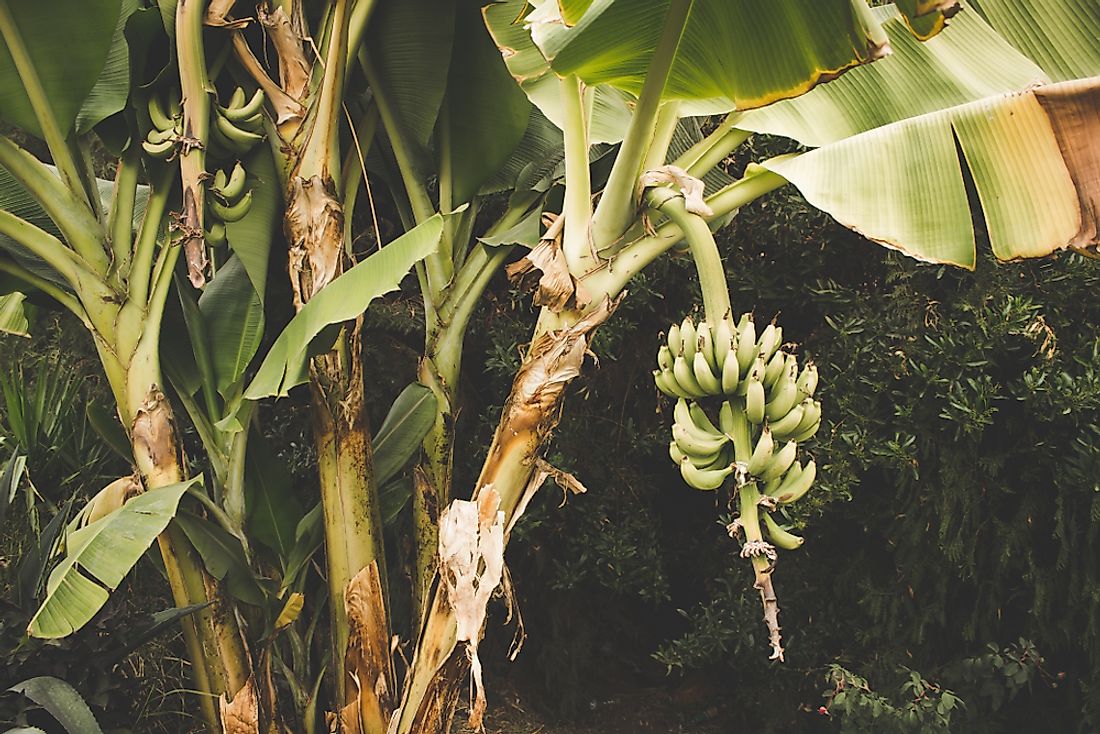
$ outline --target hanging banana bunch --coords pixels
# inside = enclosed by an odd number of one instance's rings
[[[264,122],[263,117],[264,92],[259,88],[249,98],[243,88],[237,87],[226,106],[213,105],[209,155],[216,160],[228,160],[242,157],[263,139]],[[166,98],[154,93],[147,102],[147,110],[151,124],[150,130],[141,146],[150,157],[168,161],[175,153],[179,144],[187,138],[182,127],[182,112],[181,103],[178,92]]]
[[[226,242],[226,224],[236,222],[243,218],[251,208],[252,200],[252,190],[246,190],[246,172],[238,160],[227,175],[226,170],[217,170],[206,193],[207,209],[207,226],[205,237],[208,244],[215,247],[223,246]]]

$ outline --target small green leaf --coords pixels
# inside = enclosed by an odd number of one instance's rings
[[[226,590],[234,597],[249,604],[260,606],[264,604],[264,595],[249,566],[239,539],[209,520],[185,512],[178,514],[176,520],[200,556],[207,571],[216,579],[224,582]]]
[[[377,486],[382,486],[400,470],[419,449],[424,438],[435,421],[437,404],[437,399],[429,388],[414,382],[407,386],[395,400],[374,438],[374,478]]]

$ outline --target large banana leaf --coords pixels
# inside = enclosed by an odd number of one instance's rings
[[[70,534],[66,541],[66,556],[51,573],[46,588],[46,597],[29,623],[29,635],[42,638],[58,638],[66,636],[79,629],[93,617],[108,599],[109,590],[114,590],[175,515],[178,504],[183,494],[197,479],[150,490],[127,501],[123,506],[106,516]]]
[[[83,104],[99,78],[112,46],[121,8],[121,0],[5,0],[2,10],[15,24],[8,31],[26,51],[61,133],[66,136],[72,129]],[[38,136],[43,135],[13,60],[5,34],[4,42],[0,47],[0,118]]]
[[[384,247],[333,281],[312,298],[290,322],[275,341],[245,393],[246,399],[259,399],[270,396],[285,396],[290,388],[306,381],[309,344],[325,327],[354,319],[377,297],[395,289],[414,264],[436,250],[442,233],[443,217],[437,214]]]
[[[973,7],[966,6],[939,36],[925,43],[916,43],[892,6],[878,9],[895,53],[875,64],[854,70],[804,96],[748,113],[739,123],[744,129],[784,135],[820,149],[767,166],[794,183],[810,202],[866,236],[922,260],[975,267],[976,240],[965,178],[972,177],[994,253],[1002,259],[1040,256],[1065,247],[1096,243],[1100,176],[1100,77],[1050,84],[1070,73],[1100,75],[1100,4],[1078,0],[981,0],[981,10],[1012,33],[998,34]],[[1019,48],[1041,48],[1040,58],[1028,58]]]
[[[693,0],[680,30],[680,41],[663,94],[666,99],[725,100],[728,108],[751,109],[800,94],[850,68],[878,58],[886,51],[886,35],[871,15],[864,0],[792,0],[764,3],[753,0]],[[637,95],[643,85],[669,10],[670,0],[594,0],[563,9],[558,0],[531,0],[534,10],[525,18],[535,42],[559,75],[574,74],[589,84],[609,84]]]
[[[408,385],[394,401],[383,422],[373,438],[374,462],[374,479],[378,486],[382,486],[398,472],[416,453],[435,420],[437,400],[433,392],[422,384],[414,382]]]
[[[103,120],[124,108],[130,92],[130,49],[125,30],[130,17],[139,9],[139,0],[122,0],[121,8],[113,35],[109,52],[98,78],[80,108],[76,121],[76,129],[78,133],[86,133]]]

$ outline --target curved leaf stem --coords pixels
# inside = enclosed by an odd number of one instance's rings
[[[731,313],[731,306],[724,266],[716,242],[708,224],[700,215],[687,210],[684,197],[666,187],[660,187],[650,191],[647,197],[651,205],[663,212],[679,227],[688,244],[698,272],[700,288],[702,293],[706,318],[709,323],[716,324],[725,316]]]
[[[616,240],[624,233],[634,217],[636,206],[637,181],[657,124],[661,98],[673,65],[684,29],[694,0],[671,0],[664,24],[624,139],[619,150],[602,196],[593,216],[591,236],[599,248]]]
[[[38,276],[14,263],[6,260],[0,260],[0,272],[6,273],[23,281],[29,285],[47,294],[65,308],[78,317],[87,328],[92,329],[87,313],[75,297],[63,290],[56,284]]]
[[[588,123],[585,100],[586,94],[583,84],[575,75],[561,78],[559,87],[563,104],[564,122],[563,126],[565,153],[565,190],[562,214],[565,218],[562,249],[571,272],[576,274],[583,273],[591,260],[591,237],[592,199],[589,154]]]

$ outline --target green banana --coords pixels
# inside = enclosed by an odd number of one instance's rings
[[[758,338],[757,345],[756,356],[763,358],[766,363],[778,348],[779,344],[778,338],[780,333],[774,322],[768,324]]]
[[[670,349],[667,345],[663,345],[658,349],[657,360],[658,365],[661,370],[671,370],[674,363],[674,356]]]
[[[786,362],[787,354],[781,350],[775,353],[767,363],[763,380],[766,389],[772,389],[778,379],[783,373],[783,368]]]
[[[680,355],[675,358],[673,369],[673,374],[680,388],[693,397],[705,397],[707,393],[698,382],[695,377],[692,365],[684,355]]]
[[[796,384],[797,372],[796,366],[779,379],[768,398],[765,414],[769,421],[777,421],[786,415],[801,398]]]
[[[812,397],[816,389],[818,382],[818,371],[816,366],[813,362],[809,362],[803,370],[797,381],[797,386],[803,397],[807,398]]]
[[[173,127],[161,130],[156,128],[151,129],[145,139],[152,145],[159,145],[167,141],[174,141],[178,132]]]
[[[208,230],[204,230],[204,237],[206,241],[210,246],[217,247],[224,246],[227,242],[226,225],[222,222],[213,222]]]
[[[718,453],[730,440],[723,434],[709,434],[699,429],[692,424],[688,425],[675,422],[672,427],[673,438],[679,447],[686,455],[703,463],[709,463],[712,459],[714,454]]]
[[[797,453],[797,443],[793,441],[787,441],[779,451],[773,453],[772,461],[763,472],[759,477],[766,482],[782,477],[794,461]]]
[[[215,175],[212,189],[222,197],[227,203],[236,203],[244,194],[247,175],[243,167],[238,160],[228,177],[223,170],[219,170]]]
[[[262,110],[265,97],[262,89],[257,89],[246,103],[244,89],[238,87],[234,92],[229,104],[225,107],[219,107],[218,112],[232,122],[241,123],[259,114]]]
[[[771,462],[774,450],[774,441],[769,430],[766,425],[757,441],[747,465],[747,469],[750,474],[754,476],[761,476]]]
[[[658,389],[665,394],[671,397],[684,398],[693,397],[680,388],[671,370],[654,370],[653,373],[655,383]]]
[[[151,121],[154,127],[159,130],[170,130],[175,128],[176,124],[175,116],[179,111],[178,109],[166,110],[160,97],[154,93],[149,98],[147,104],[147,110]],[[175,108],[179,105],[171,104],[170,108]]]
[[[670,326],[667,336],[667,341],[669,349],[674,356],[680,354],[683,349],[683,344],[679,325],[675,323]]]
[[[750,318],[743,329],[739,328],[738,339],[736,350],[736,358],[740,368],[740,376],[743,378],[747,376],[754,363],[756,352],[756,334],[754,322]]]
[[[170,138],[160,143],[152,143],[147,140],[142,140],[142,147],[148,155],[154,158],[165,160],[171,157],[174,152],[176,143],[174,139]]]
[[[739,376],[740,370],[735,356],[732,352],[728,352],[722,367],[721,376],[721,389],[723,394],[728,395],[736,394],[741,380]]]
[[[693,358],[698,346],[697,341],[697,332],[693,322],[690,317],[685,317],[680,326],[680,334],[682,346],[681,354],[687,359],[689,364]]]
[[[795,475],[789,479],[785,478],[783,482],[774,494],[779,504],[791,504],[804,496],[811,486],[816,476],[816,463],[812,459]]]
[[[688,411],[688,418],[696,427],[713,434],[720,434],[724,433],[720,428],[716,427],[713,422],[698,403],[693,401],[687,405]]]
[[[799,426],[805,411],[805,407],[804,402],[796,405],[784,416],[777,421],[769,424],[774,436],[778,439],[784,439],[797,432],[798,425]]]
[[[694,376],[699,384],[708,395],[720,395],[724,394],[723,386],[721,382],[715,375],[707,361],[702,350],[702,344],[700,344],[700,350],[695,353],[692,364]]]
[[[735,326],[729,314],[727,314],[714,326],[713,343],[714,353],[716,361],[724,371],[727,358],[732,350],[736,337]]]
[[[800,442],[804,442],[815,436],[821,425],[820,417],[818,420],[805,430],[791,436],[791,439]]]
[[[799,435],[805,432],[816,424],[820,423],[821,415],[821,402],[806,398],[801,404],[804,408],[801,419],[795,429],[791,431],[792,434]]]
[[[262,140],[262,135],[238,127],[220,113],[214,115],[216,129],[229,145],[229,149],[237,153],[245,153]]]
[[[804,542],[804,538],[795,535],[781,528],[772,518],[770,514],[764,514],[764,519],[770,540],[777,547],[786,550],[797,550]]]
[[[761,382],[753,380],[746,380],[747,384],[745,398],[745,413],[749,421],[756,425],[763,423],[766,409],[764,388]]]
[[[236,222],[242,219],[249,212],[252,202],[252,192],[248,191],[240,200],[231,205],[225,205],[218,201],[216,197],[210,197],[208,201],[212,215],[218,220],[229,223]]]
[[[697,342],[697,351],[703,355],[711,372],[715,374],[720,374],[721,364],[716,358],[714,347],[714,337],[711,325],[707,321],[703,320],[696,326]]]
[[[731,465],[721,469],[701,469],[694,466],[691,461],[681,461],[680,466],[681,474],[686,483],[697,489],[704,490],[714,490],[719,488],[727,477],[735,470]]]

